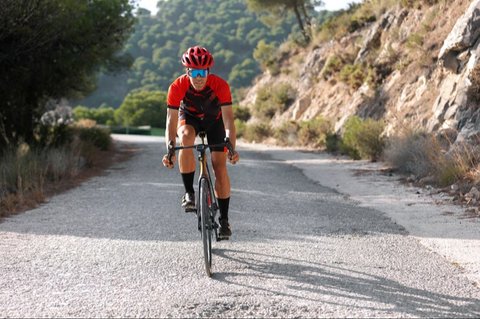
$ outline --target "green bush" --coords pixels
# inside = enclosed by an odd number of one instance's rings
[[[342,147],[345,152],[353,158],[367,158],[373,161],[378,160],[382,153],[385,146],[385,140],[382,134],[386,124],[382,121],[378,121],[371,119],[362,120],[357,116],[351,116],[346,122],[344,126],[344,131],[342,141]]]
[[[320,116],[319,116],[311,120],[298,122],[294,121],[289,121],[285,122],[279,127],[274,130],[274,137],[281,145],[296,146],[308,146],[317,148],[325,146],[326,136],[331,133],[331,124]]]
[[[234,123],[235,123],[237,137],[239,137],[239,138],[244,136],[246,127],[246,123],[243,121],[239,119],[235,119]]]
[[[300,128],[298,134],[299,143],[304,146],[321,147],[325,146],[326,136],[331,130],[331,124],[322,117],[319,116],[309,121],[304,121],[300,123]]]
[[[272,135],[272,130],[269,124],[263,123],[258,123],[254,124],[250,124],[245,127],[245,131],[243,136],[247,141],[252,142],[261,142]]]
[[[276,53],[277,51],[277,44],[273,42],[274,43],[267,44],[265,40],[260,40],[257,45],[253,53],[254,58],[261,66],[264,70],[268,70],[272,75],[276,75],[280,73],[280,69],[278,65],[278,58]]]
[[[281,83],[272,87],[271,85],[266,85],[262,87],[257,91],[257,95],[253,109],[254,111],[254,115],[262,119],[267,120],[272,119],[274,115],[278,112],[282,112],[286,110],[289,105],[295,100],[296,94],[295,89],[286,83]]]
[[[330,132],[326,134],[325,141],[326,151],[334,154],[338,153],[340,150],[341,137],[336,133]]]
[[[247,107],[246,107],[237,106],[233,107],[234,114],[234,118],[244,122],[246,122],[251,118],[251,114],[249,108]]]
[[[355,160],[359,160],[362,158],[361,157],[358,150],[348,144],[344,143],[343,138],[341,138],[338,146],[340,154],[349,156],[351,158]]]
[[[112,140],[110,135],[110,131],[107,129],[95,127],[93,128],[77,128],[80,140],[84,142],[91,142],[93,145],[101,150],[108,150],[112,144]]]
[[[273,118],[277,111],[280,111],[279,107],[273,101],[270,88],[266,86],[261,88],[257,92],[257,96],[255,102],[254,109],[254,115],[262,119],[269,120]]]
[[[274,136],[277,141],[282,145],[289,146],[297,145],[298,143],[298,133],[300,126],[296,121],[286,121],[288,122],[284,122],[281,126],[274,130]]]
[[[88,119],[96,121],[96,123],[104,125],[113,125],[115,121],[114,116],[115,111],[113,107],[109,107],[105,105],[103,105],[98,108],[90,108],[83,106],[78,106],[73,109],[73,116],[75,121],[79,121],[83,119]]]
[[[71,127],[65,124],[60,124],[58,125],[38,125],[36,132],[36,138],[37,142],[40,147],[54,147],[56,148],[64,146],[72,142],[74,133]]]
[[[296,91],[290,84],[286,83],[280,83],[272,88],[272,95],[274,103],[278,104],[282,110],[282,111],[286,109],[295,99],[296,95]]]
[[[118,109],[116,109],[114,114],[115,122],[124,126],[142,126],[165,127],[167,108],[166,103],[167,93],[162,91],[134,90],[129,93],[125,98],[123,102]]]
[[[426,5],[431,6],[436,4],[440,1],[438,0],[401,0],[400,3],[403,7],[412,8],[419,8],[423,5]]]
[[[355,90],[359,88],[365,83],[369,84],[373,88],[375,88],[377,84],[379,75],[374,67],[368,64],[346,64],[342,69],[339,74],[340,80],[346,83]],[[389,69],[385,69],[386,74],[390,73]]]
[[[335,74],[342,70],[344,63],[340,57],[336,55],[331,55],[327,60],[321,72],[322,77],[326,80]]]
[[[344,66],[340,72],[339,77],[340,79],[354,89],[357,89],[362,86],[367,76],[363,68],[360,64],[349,64]]]
[[[424,43],[424,36],[421,34],[417,33],[413,33],[408,36],[406,44],[409,49],[413,49],[422,48],[422,47]]]

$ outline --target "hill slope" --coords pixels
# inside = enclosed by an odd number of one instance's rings
[[[272,119],[273,126],[279,126],[287,120],[308,120],[320,115],[334,123],[335,130],[340,131],[348,116],[355,115],[365,118],[384,119],[387,124],[386,133],[391,134],[405,127],[422,128],[432,132],[446,130],[458,132],[458,139],[475,138],[480,128],[480,114],[478,107],[480,82],[477,52],[479,35],[478,20],[480,9],[480,1],[455,0],[447,2],[439,1],[432,5],[425,1],[409,6],[393,5],[384,7],[383,11],[376,13],[375,22],[365,22],[350,33],[346,32],[340,37],[330,41],[318,40],[325,28],[316,34],[317,40],[307,48],[286,51],[287,58],[279,59],[280,73],[273,75],[268,70],[259,78],[240,104],[255,109],[258,92],[263,88],[276,86],[280,83],[287,83],[296,90],[296,97],[284,112],[277,112]],[[361,10],[367,10],[361,7],[349,15],[350,19]]]

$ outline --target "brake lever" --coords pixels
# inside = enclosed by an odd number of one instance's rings
[[[168,149],[167,158],[170,164],[173,165],[172,158],[173,157],[175,153],[174,146],[174,142],[172,141],[170,141],[167,148]]]
[[[230,157],[233,157],[234,153],[235,153],[233,149],[233,145],[231,143],[229,138],[227,137],[225,137],[224,142],[228,150]]]

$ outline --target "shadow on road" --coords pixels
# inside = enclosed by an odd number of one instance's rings
[[[438,293],[408,286],[385,276],[374,275],[338,266],[312,262],[296,259],[231,249],[216,249],[215,254],[220,257],[243,266],[249,271],[236,272],[214,273],[214,280],[251,289],[260,293],[265,293],[309,301],[349,307],[363,311],[368,310],[387,313],[431,318],[440,317],[480,317],[480,299],[465,298],[443,293]],[[282,287],[281,282],[286,282]]]

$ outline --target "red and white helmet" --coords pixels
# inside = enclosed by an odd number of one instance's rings
[[[214,63],[213,57],[207,49],[203,47],[198,46],[194,46],[187,49],[183,55],[181,60],[183,65],[189,68],[206,69],[212,67]]]

